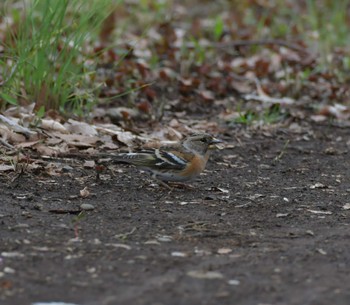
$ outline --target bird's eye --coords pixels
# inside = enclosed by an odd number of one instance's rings
[[[207,143],[207,141],[208,143],[207,138],[202,138],[200,141],[204,143]]]

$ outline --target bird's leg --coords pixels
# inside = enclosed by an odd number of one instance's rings
[[[183,189],[192,190],[196,188],[188,184],[177,182],[171,182],[171,186],[175,188]]]
[[[157,180],[159,183],[161,185],[165,187],[169,190],[172,191],[173,189],[170,185],[165,182],[161,180],[157,179]]]

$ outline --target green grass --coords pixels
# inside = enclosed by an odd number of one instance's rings
[[[257,122],[262,122],[265,124],[273,124],[284,120],[286,116],[286,115],[282,109],[281,108],[279,104],[274,104],[267,108],[263,111],[260,112],[248,109],[249,110],[244,111],[238,110],[239,114],[239,115],[236,119],[231,122],[231,124],[252,125]],[[238,109],[242,107],[239,104]]]
[[[299,40],[309,44],[310,49],[318,51],[321,59],[316,66],[300,72],[297,76],[287,74],[286,81],[295,85],[295,92],[288,92],[294,97],[313,72],[331,68],[340,79],[346,80],[346,72],[350,66],[350,57],[345,54],[335,69],[330,55],[338,47],[345,47],[350,40],[346,11],[350,4],[350,0],[338,1],[324,0],[288,1],[278,0],[259,3],[248,1],[221,1],[219,5],[214,5],[210,16],[205,16],[212,21],[207,27],[201,28],[201,32],[194,34],[190,32],[192,19],[188,24],[181,23],[174,12],[174,2],[170,0],[143,0],[139,1],[107,0],[94,0],[90,1],[76,0],[7,0],[0,3],[0,17],[8,19],[8,26],[5,39],[0,43],[3,50],[0,60],[0,70],[4,81],[0,86],[0,111],[10,105],[26,105],[34,103],[38,117],[44,116],[46,110],[53,109],[68,114],[84,115],[96,104],[99,90],[101,85],[94,80],[95,67],[98,63],[93,50],[103,21],[117,5],[123,4],[118,9],[117,25],[114,31],[116,45],[120,36],[122,42],[131,33],[136,37],[146,38],[151,25],[181,27],[187,31],[184,39],[185,43],[180,52],[179,67],[182,76],[190,75],[193,67],[205,64],[214,66],[217,59],[217,51],[201,44],[201,38],[214,42],[221,41],[222,37],[228,37],[230,30],[235,29],[234,22],[228,20],[225,13],[234,10],[238,13],[244,26],[236,32],[247,30],[247,39],[267,39],[278,38],[286,40]],[[240,123],[247,124],[255,120],[263,120],[268,123],[279,119],[279,111],[257,114],[249,111],[239,118]],[[163,66],[161,55],[154,52],[149,62],[154,69]],[[125,76],[124,88],[134,88],[125,91],[125,95],[137,89],[132,87],[133,80]],[[261,50],[261,46],[251,47],[248,56]],[[231,32],[232,40],[236,39],[235,30]],[[186,46],[186,42],[194,46]]]
[[[13,20],[8,23],[6,39],[3,43],[4,55],[1,59],[0,65],[4,75],[9,75],[2,86],[0,105],[3,109],[8,103],[17,105],[21,103],[28,104],[35,103],[35,110],[40,111],[52,109],[63,111],[68,106],[74,112],[82,112],[85,106],[89,109],[89,105],[95,100],[93,92],[95,88],[90,86],[88,75],[91,71],[86,63],[89,55],[86,50],[95,38],[103,21],[110,13],[117,1],[103,0],[84,1],[74,0],[36,0],[22,3],[23,7],[14,6],[14,1],[5,1],[1,8],[1,15]]]

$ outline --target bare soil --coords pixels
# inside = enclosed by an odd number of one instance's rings
[[[306,126],[299,130],[281,128],[267,131],[233,130],[222,137],[230,144],[227,149],[214,152],[205,173],[192,184],[193,189],[175,189],[171,192],[155,183],[134,168],[115,164],[96,181],[96,173],[75,163],[65,167],[65,173],[59,176],[49,176],[43,171],[25,172],[12,182],[12,175],[0,175],[0,303],[6,305],[25,305],[34,303],[59,301],[82,305],[147,304],[162,305],[200,304],[309,305],[350,304],[350,208],[350,161],[348,150],[350,139],[349,129],[332,126]],[[91,204],[95,209],[79,214],[82,204]],[[90,193],[84,199],[79,192],[87,186]]]

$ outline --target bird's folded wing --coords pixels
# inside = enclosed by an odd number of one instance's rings
[[[115,160],[129,163],[138,166],[153,169],[164,169],[181,170],[185,169],[188,163],[188,158],[192,159],[193,155],[188,153],[186,155],[175,150],[167,149],[169,150],[149,149],[145,149],[131,153],[127,153],[110,156]]]

